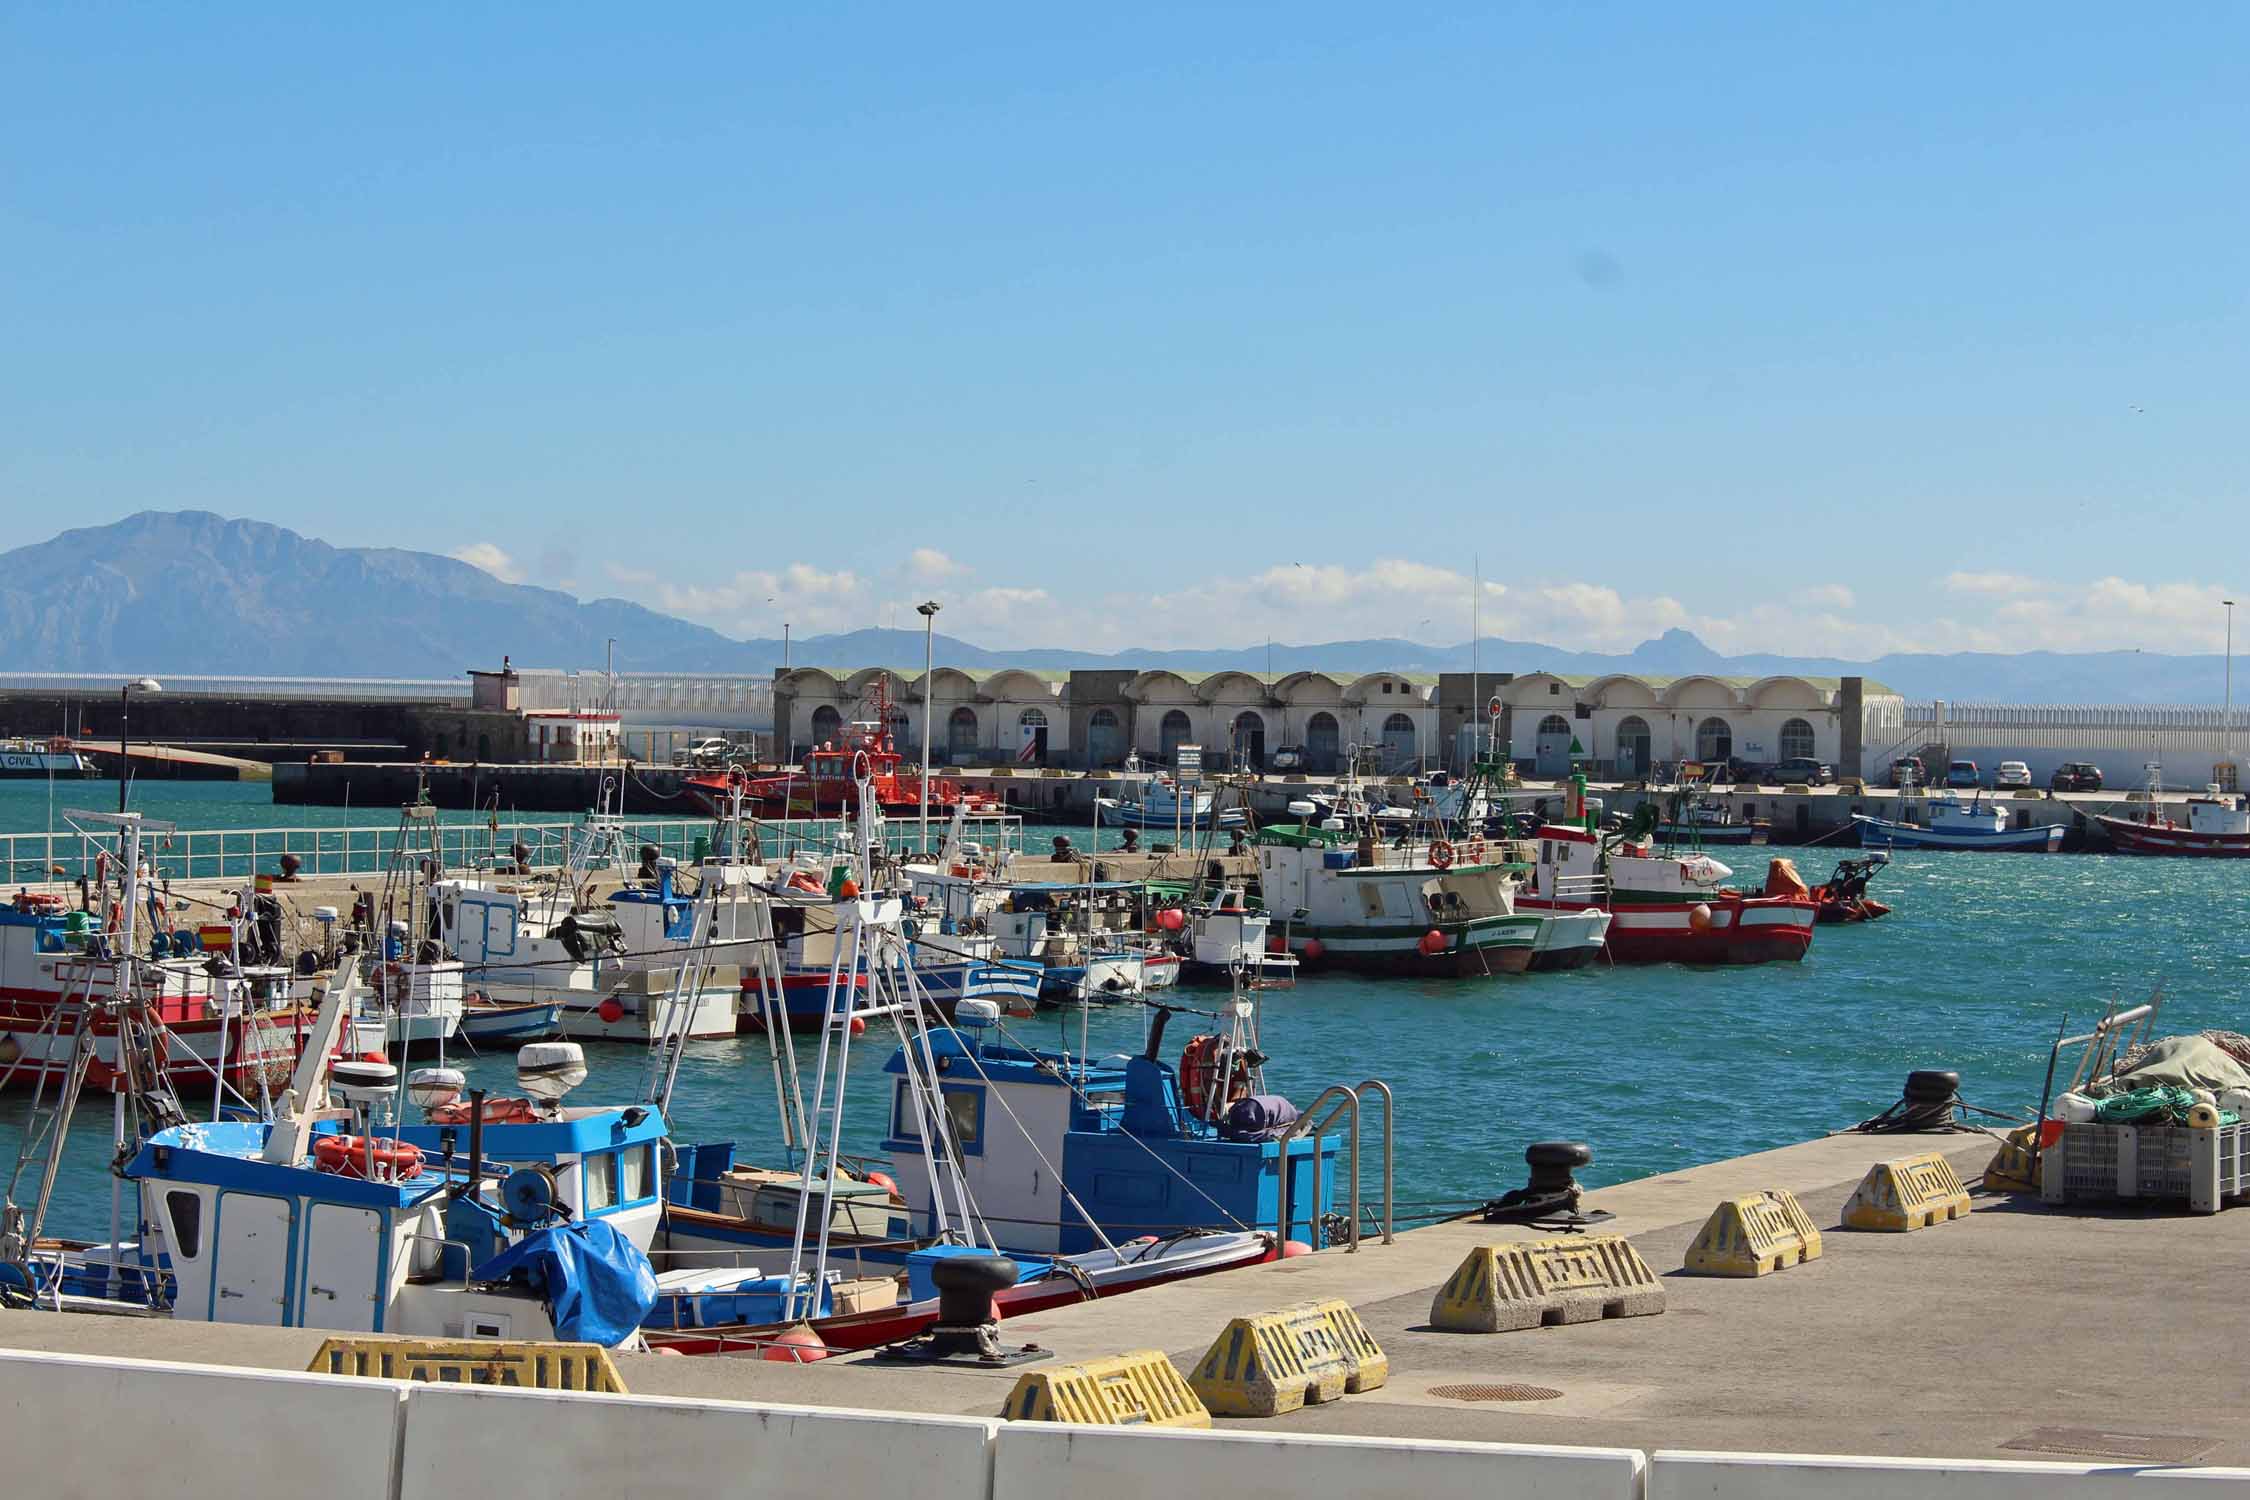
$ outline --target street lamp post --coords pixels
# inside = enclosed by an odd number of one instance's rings
[[[119,792],[119,814],[127,812],[129,780],[129,711],[130,697],[134,692],[153,693],[162,691],[161,683],[151,677],[144,677],[124,682],[121,687]]]
[[[2226,762],[2232,767],[2235,762],[2232,742],[2231,669],[2232,612],[2235,606],[2235,600],[2227,599],[2222,601],[2226,610],[2226,657],[2224,678],[2225,684],[2223,743],[2223,754]],[[2239,786],[2239,774],[2237,770],[2237,783]]]
[[[928,824],[932,721],[934,709],[934,620],[942,607],[935,601],[927,601],[917,606],[917,612],[925,619],[925,673],[923,681],[923,716],[919,797],[920,845],[925,857],[929,851]]]

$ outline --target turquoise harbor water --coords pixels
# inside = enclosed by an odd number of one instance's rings
[[[1587,1181],[1612,1182],[1803,1139],[1871,1115],[1893,1101],[1909,1068],[1956,1067],[1970,1102],[2013,1111],[2035,1103],[2049,1047],[2065,1014],[2080,1031],[2114,998],[2131,1005],[2162,989],[2168,1030],[2243,1026],[2242,981],[2250,951],[2242,865],[2108,856],[1902,854],[1874,886],[1897,910],[1878,924],[1821,928],[1805,963],[1722,971],[1656,967],[1450,982],[1388,982],[1325,976],[1272,996],[1264,1013],[1270,1082],[1304,1104],[1326,1084],[1379,1076],[1398,1092],[1398,1197],[1414,1205],[1466,1205],[1521,1183],[1523,1144],[1550,1136],[1586,1140],[1597,1154]],[[684,1140],[734,1140],[750,1157],[779,1158],[765,1042],[749,1038],[692,1046],[675,1099],[675,1131]],[[269,807],[263,786],[185,785],[135,796],[147,813],[203,828],[344,822],[340,811]],[[105,1235],[109,1200],[107,1108],[97,1104],[74,1143],[54,1232]],[[880,1069],[889,1045],[871,1036],[854,1047],[855,1099],[846,1142],[870,1150],[882,1132]],[[593,1075],[579,1097],[622,1100],[637,1089],[643,1058],[636,1049],[589,1044]],[[46,787],[0,784],[0,831],[44,828]],[[1143,1015],[1123,1009],[1091,1013],[1084,1024],[1098,1052],[1136,1049]],[[1078,1017],[1014,1023],[1014,1033],[1039,1045],[1077,1044]],[[0,1164],[13,1163],[25,1103],[0,1099]],[[113,782],[65,788],[68,805],[114,806]],[[1746,878],[1761,877],[1767,851],[1720,852]],[[1794,852],[1809,880],[1825,876],[1834,854],[1816,848]],[[508,1059],[470,1060],[472,1077],[504,1086]],[[1183,1015],[1171,1023],[1168,1056],[1198,1027]],[[1214,1005],[1212,992],[1173,991],[1185,1005]],[[799,1043],[809,1088],[812,1044]]]

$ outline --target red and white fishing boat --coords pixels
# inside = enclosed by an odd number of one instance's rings
[[[709,815],[723,818],[738,796],[758,818],[842,816],[857,813],[860,783],[864,780],[879,810],[887,814],[917,813],[922,805],[922,777],[895,748],[890,730],[889,702],[883,680],[878,677],[871,702],[872,718],[847,725],[843,738],[816,746],[798,770],[771,775],[753,775],[737,767],[686,777],[682,790]],[[957,805],[976,812],[998,811],[998,804],[945,778],[931,779],[927,806],[934,813],[950,813]]]
[[[2201,795],[2186,798],[2184,822],[2165,812],[2154,795],[2135,816],[2096,815],[2094,819],[2108,834],[2118,853],[2216,858],[2250,858],[2250,797],[2225,793],[2218,784],[2210,784]]]
[[[137,879],[116,872],[136,869],[142,830],[168,831],[168,825],[144,824],[138,815],[72,814],[74,821],[121,828],[123,849],[118,861],[102,860],[86,908],[73,909],[59,893],[22,890],[0,908],[0,1089],[32,1088],[51,1073],[59,1077],[72,1050],[68,1002],[91,1002],[95,1049],[88,1082],[105,1089],[116,1075],[115,1021],[103,1011],[123,994],[133,994],[155,1026],[160,1065],[177,1087],[213,1087],[221,1071],[231,1087],[250,1099],[286,1080],[313,1014],[294,1003],[292,978],[284,969],[213,966],[205,956],[123,959],[121,953],[148,954],[152,932],[164,936],[167,915],[143,869]],[[230,926],[209,924],[217,933],[230,933]]]
[[[1539,859],[1526,892],[1515,899],[1518,911],[1573,911],[1599,907],[1611,915],[1604,949],[1618,963],[1739,964],[1801,959],[1810,946],[1819,906],[1787,858],[1772,860],[1763,892],[1746,892],[1724,885],[1733,870],[1701,851],[1659,855],[1648,842],[1617,841],[1605,847],[1600,834],[1581,828],[1551,825],[1538,829]]]

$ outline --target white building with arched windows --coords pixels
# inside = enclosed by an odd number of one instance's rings
[[[869,668],[848,672],[806,667],[776,672],[772,689],[777,740],[792,759],[872,714],[878,682],[890,704],[894,736],[908,758],[918,758],[926,718],[933,762],[956,766],[1016,763],[1081,768],[1115,767],[1133,753],[1152,765],[1170,763],[1183,743],[1202,746],[1207,765],[1263,767],[1283,745],[1301,750],[1304,770],[1333,773],[1356,748],[1366,764],[1387,773],[1460,767],[1482,735],[1535,777],[1564,775],[1577,764],[1602,777],[1636,778],[1658,762],[1735,758],[1762,763],[1810,754],[1851,775],[1861,755],[1886,748],[1904,704],[1888,690],[1857,678],[1572,676],[1549,673],[1354,674],[1104,669],[1045,672],[1011,667],[974,672],[940,666],[924,681],[920,671]]]

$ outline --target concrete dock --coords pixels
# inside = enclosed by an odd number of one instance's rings
[[[1972,1184],[1993,1152],[1988,1136],[1838,1136],[1590,1192],[1586,1204],[1617,1215],[1594,1231],[1626,1233],[1662,1279],[1669,1305],[1661,1315],[1488,1335],[1436,1333],[1427,1327],[1433,1292],[1475,1245],[1537,1237],[1521,1228],[1462,1223],[1419,1229],[1350,1254],[1334,1251],[1004,1322],[1004,1342],[1038,1341],[1066,1361],[1158,1345],[1187,1370],[1231,1317],[1338,1295],[1352,1302],[1392,1362],[1385,1388],[1266,1421],[1219,1420],[1221,1430],[1553,1444],[1915,1456],[1983,1460],[2062,1459],[2234,1465],[2250,1463],[2250,1370],[2239,1355],[2244,1288],[2250,1287],[2250,1211],[2206,1216],[2045,1209],[2034,1201],[1981,1194],[1968,1218],[1901,1235],[1841,1230],[1840,1206],[1871,1163],[1935,1148]],[[634,1393],[993,1417],[1015,1374],[901,1371],[853,1355],[802,1367],[747,1359],[626,1355],[619,1362]],[[315,1332],[0,1312],[0,1346],[301,1370],[323,1337]],[[1719,1199],[1762,1188],[1794,1190],[1826,1237],[1823,1258],[1751,1281],[1679,1275],[1685,1249]],[[1499,1384],[1541,1387],[1552,1399],[1464,1402],[1436,1387]]]

